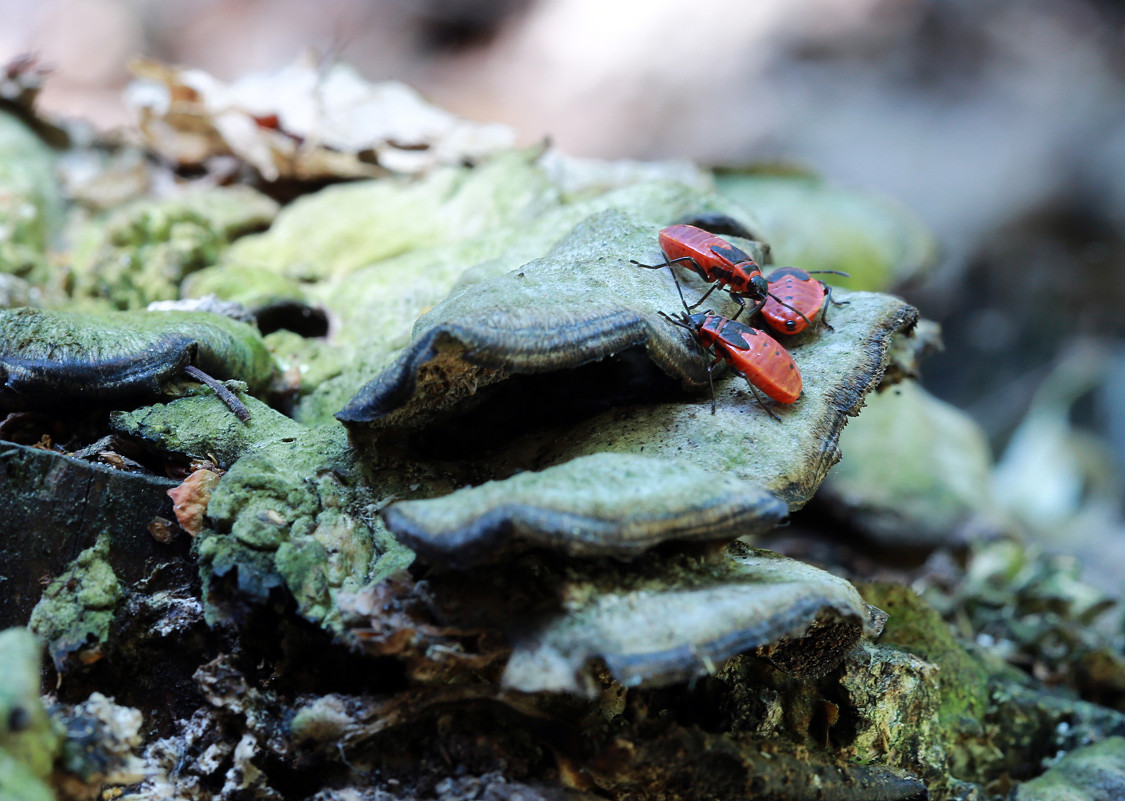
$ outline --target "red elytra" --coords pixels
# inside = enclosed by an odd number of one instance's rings
[[[821,314],[829,295],[824,283],[815,279],[808,273],[797,268],[787,267],[772,272],[768,277],[770,294],[760,311],[767,324],[776,331],[787,334],[796,334],[802,332]]]
[[[684,313],[677,319],[665,314],[666,319],[692,332],[701,346],[715,354],[715,359],[708,368],[709,381],[714,367],[720,359],[726,361],[736,373],[745,378],[758,401],[776,421],[781,419],[765,406],[756,392],[760,390],[772,399],[782,403],[793,403],[801,396],[802,379],[798,368],[789,353],[774,339],[764,332],[708,311],[692,315]],[[716,411],[713,383],[712,385],[712,414]]]
[[[765,332],[715,314],[703,313],[688,317],[703,346],[714,349],[718,357],[728,362],[734,371],[744,377],[752,385],[774,400],[783,403],[793,403],[799,398],[802,390],[802,380],[799,370],[791,356],[779,342]]]
[[[659,244],[666,258],[665,264],[647,265],[634,261],[638,266],[654,269],[677,263],[683,264],[713,284],[706,293],[687,309],[695,309],[717,288],[725,288],[740,307],[734,319],[740,316],[745,307],[743,296],[754,300],[756,312],[767,298],[768,284],[757,263],[745,252],[718,236],[691,225],[680,224],[666,227],[659,232]]]
[[[803,331],[818,318],[823,326],[832,330],[825,317],[828,301],[840,306],[847,302],[837,302],[832,299],[831,290],[824,282],[813,278],[809,272],[793,267],[785,267],[772,272],[767,279],[770,289],[769,296],[760,309],[762,316],[770,327],[779,332],[792,335]],[[841,271],[828,270],[815,272],[825,272],[846,276]]]

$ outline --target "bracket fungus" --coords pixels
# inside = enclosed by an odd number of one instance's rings
[[[655,281],[628,262],[651,251],[649,231],[618,212],[605,212],[581,223],[546,256],[514,271],[466,286],[419,320],[416,337],[392,366],[360,390],[336,417],[354,429],[373,423],[380,427],[420,427],[486,386],[516,375],[553,372],[576,368],[642,345],[655,366],[694,389],[706,386],[706,369],[695,348],[656,314],[664,307],[673,308],[670,278]]]
[[[633,556],[664,541],[722,540],[769,530],[785,520],[787,506],[753,484],[688,463],[628,455],[606,453],[587,456],[536,473],[528,472],[435,498],[392,503],[382,514],[390,531],[423,558],[459,566],[498,559],[513,539],[575,556]]]
[[[503,678],[504,685],[527,692],[548,691],[589,692],[589,662],[602,660],[616,680],[627,686],[660,686],[713,673],[724,660],[740,652],[762,649],[806,636],[828,635],[830,627],[813,628],[829,618],[847,624],[847,634],[823,636],[809,651],[825,652],[792,672],[817,676],[830,670],[863,633],[874,635],[880,632],[879,620],[849,582],[813,567],[769,552],[734,543],[717,559],[684,566],[673,572],[650,565],[648,575],[625,578],[618,587],[605,586],[596,579],[577,579],[566,593],[577,600],[569,608],[531,624],[516,639]]]
[[[39,406],[56,407],[82,402],[97,406],[157,398],[186,371],[198,379],[202,372],[216,379],[239,378],[257,393],[266,389],[274,374],[273,360],[254,328],[219,315],[202,312],[126,312],[85,314],[22,308],[0,311],[0,410],[11,411]]]
[[[0,623],[27,623],[46,641],[49,710],[34,701],[40,648],[26,631],[0,634],[0,796],[945,800],[1011,792],[1013,799],[1049,798],[1055,785],[1118,792],[1125,659],[1096,632],[1106,599],[1083,586],[1065,563],[1032,558],[1014,537],[954,558],[947,551],[981,535],[982,524],[1010,532],[985,490],[993,469],[978,431],[904,381],[938,340],[904,300],[875,291],[918,276],[934,263],[934,241],[908,213],[872,195],[796,175],[713,172],[689,164],[576,161],[545,146],[480,150],[463,139],[483,130],[424,110],[336,120],[355,148],[305,147],[300,126],[275,107],[269,114],[236,113],[243,143],[267,144],[264,162],[226,136],[217,151],[233,152],[282,202],[243,186],[246,171],[219,174],[176,148],[215,122],[184,107],[162,119],[174,158],[193,173],[173,175],[140,151],[98,147],[108,185],[84,196],[55,180],[54,155],[0,113]],[[122,755],[146,732],[144,770],[97,768],[110,739],[102,712],[118,716]],[[823,514],[797,516],[790,530],[774,530],[821,490],[849,522],[843,543]],[[304,87],[357,87],[341,69],[309,65],[284,72]],[[666,250],[672,225],[692,225],[711,234],[689,262]],[[149,67],[162,89],[218,86],[200,73]],[[820,281],[799,271],[848,270],[824,326]],[[423,136],[373,136],[430,118],[442,129]],[[768,308],[757,270],[786,304],[791,326]],[[889,543],[935,549],[922,568]],[[720,253],[739,256],[723,272],[692,269]],[[273,158],[299,149],[309,156],[293,170]],[[738,326],[771,325],[780,347]],[[901,582],[858,582],[874,569]]]

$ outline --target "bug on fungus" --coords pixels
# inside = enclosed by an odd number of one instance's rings
[[[790,354],[772,337],[765,332],[708,311],[691,314],[678,281],[672,273],[685,310],[677,318],[660,312],[670,322],[689,331],[703,350],[714,353],[714,359],[707,369],[712,398],[712,414],[716,414],[716,403],[711,372],[720,360],[726,361],[737,374],[745,378],[759,405],[772,417],[780,422],[780,418],[766,406],[758,394],[759,389],[772,399],[781,403],[793,403],[799,398],[802,390],[802,380],[800,372]]]
[[[740,307],[732,320],[737,320],[746,307],[744,298],[750,298],[755,303],[750,315],[756,314],[772,298],[779,306],[789,308],[803,318],[803,313],[778,298],[771,296],[768,282],[757,263],[746,253],[723,238],[691,225],[679,224],[666,227],[659,232],[659,243],[666,260],[663,264],[649,265],[632,260],[633,264],[648,269],[657,269],[675,264],[684,264],[713,285],[691,306],[684,305],[689,312],[703,303],[717,287],[725,289]]]
[[[833,331],[826,319],[827,304],[844,305],[848,301],[835,301],[831,295],[831,288],[822,281],[813,278],[810,273],[829,273],[848,277],[847,273],[835,270],[807,271],[792,267],[786,267],[773,271],[767,278],[771,291],[760,311],[762,317],[770,327],[779,332],[792,335],[802,332],[814,321]]]

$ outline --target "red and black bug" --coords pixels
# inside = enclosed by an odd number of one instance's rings
[[[832,299],[831,290],[824,282],[813,278],[810,272],[792,267],[786,267],[773,271],[767,279],[771,291],[760,309],[761,315],[769,326],[779,332],[792,335],[802,332],[819,317],[819,323],[828,329],[833,330],[825,318],[827,304],[844,305],[847,301],[840,302]],[[847,277],[847,273],[833,270],[817,271],[817,273],[830,273]]]
[[[685,309],[678,318],[660,312],[670,322],[691,332],[697,343],[704,351],[714,354],[714,359],[708,367],[708,378],[711,385],[712,413],[717,412],[711,372],[720,360],[726,361],[735,372],[746,379],[759,404],[776,420],[781,420],[764,403],[758,394],[759,389],[769,397],[781,403],[793,403],[799,398],[802,390],[802,379],[798,368],[789,353],[771,336],[762,331],[709,311],[691,315],[677,280],[676,285]]]
[[[756,312],[768,297],[768,284],[758,265],[748,254],[720,237],[690,225],[671,225],[659,231],[659,243],[666,260],[664,264],[648,265],[633,261],[637,266],[654,269],[678,263],[685,265],[713,284],[695,304],[686,307],[689,311],[697,307],[717,288],[725,288],[741,308],[733,319],[737,319],[745,308],[744,297],[752,298]]]
[[[705,230],[686,224],[667,226],[659,232],[659,243],[666,260],[664,264],[650,265],[632,262],[638,266],[650,269],[656,269],[678,263],[685,265],[712,284],[705,294],[695,303],[686,307],[688,311],[698,307],[717,288],[725,289],[740,307],[732,320],[737,320],[746,307],[744,298],[749,298],[755,304],[750,314],[755,314],[771,299],[779,307],[787,307],[799,317],[805,317],[801,311],[788,306],[786,301],[771,296],[769,283],[763,275],[759,266],[748,254],[724,239]]]

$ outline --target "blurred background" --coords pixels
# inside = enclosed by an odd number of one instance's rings
[[[924,364],[924,385],[980,421],[999,457],[1018,432],[1037,460],[1015,453],[1025,486],[1059,489],[1069,512],[1098,505],[1101,522],[1120,544],[1125,444],[1125,269],[1125,5],[1107,0],[651,0],[642,3],[568,0],[149,0],[0,0],[0,60],[31,51],[53,70],[39,105],[48,114],[84,117],[106,131],[130,122],[120,91],[129,80],[127,61],[138,54],[203,69],[224,80],[284,66],[308,46],[354,66],[369,81],[395,77],[414,85],[440,106],[473,119],[510,124],[525,144],[548,138],[575,156],[687,159],[711,166],[781,163],[810,169],[839,184],[882,191],[904,202],[935,232],[941,247],[940,264],[925,280],[899,290],[928,317],[943,323],[946,349]],[[1059,508],[1035,511],[1048,526]]]

